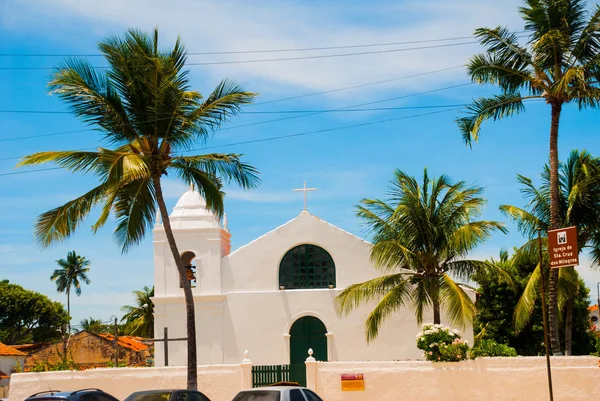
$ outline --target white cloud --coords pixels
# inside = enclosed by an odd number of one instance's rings
[[[343,5],[311,2],[310,6],[304,3],[266,1],[258,2],[236,1],[197,1],[185,0],[167,2],[134,0],[125,2],[116,0],[103,2],[100,8],[96,3],[73,0],[38,0],[35,7],[31,1],[26,13],[41,13],[36,29],[54,29],[61,20],[72,21],[73,17],[84,20],[89,29],[114,34],[127,27],[140,27],[147,30],[159,25],[163,36],[163,43],[171,42],[180,33],[190,51],[210,51],[295,48],[393,42],[467,36],[478,26],[494,26],[502,24],[520,28],[517,13],[518,0],[500,1],[485,0],[381,2],[375,7],[368,2]],[[268,96],[299,90],[322,90],[395,77],[462,64],[479,48],[475,45],[337,58],[193,67],[193,76],[215,80],[228,76],[246,83],[247,87],[257,90]],[[435,43],[398,46],[310,52],[302,52],[196,56],[190,57],[190,62],[199,62],[268,59],[320,54],[349,53],[407,47],[435,45]],[[441,82],[460,79],[464,72],[456,71],[370,88],[366,93],[400,88],[411,89],[439,86]],[[28,17],[13,12],[13,17],[21,20]]]

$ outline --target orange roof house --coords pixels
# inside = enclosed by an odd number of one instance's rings
[[[23,356],[23,357],[27,355],[27,354],[19,350],[7,345],[0,343],[0,357],[7,356],[14,357]]]
[[[105,367],[113,363],[115,356],[114,336],[106,333],[96,334],[85,330],[72,334],[67,343],[67,359],[82,368]],[[119,363],[128,366],[144,366],[148,357],[150,356],[149,347],[141,342],[141,338],[125,336],[118,336],[117,346]],[[64,342],[57,342],[31,353],[25,361],[25,370],[30,369],[38,364],[45,363],[53,364],[63,360],[64,352]]]

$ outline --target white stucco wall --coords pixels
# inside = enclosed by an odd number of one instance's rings
[[[339,362],[317,363],[314,372],[317,393],[327,401],[372,401],[391,400],[414,401],[432,400],[461,401],[469,400],[508,401],[518,400],[537,401],[548,400],[548,392],[544,357],[516,357],[512,358],[485,358],[457,363],[405,362]],[[22,401],[30,394],[50,388],[66,390],[94,387],[100,388],[123,400],[131,392],[148,389],[185,388],[185,368],[171,367],[167,368],[138,368],[98,369],[81,372],[54,372],[13,374],[9,401]],[[562,401],[596,400],[600,391],[598,357],[553,357],[552,368],[554,388],[554,399]],[[243,375],[240,365],[222,365],[218,366],[200,366],[198,373],[198,387],[213,401],[230,401],[242,387]],[[365,391],[351,392],[341,391],[340,375],[346,373],[364,373]]]
[[[122,400],[130,394],[136,391],[154,389],[186,389],[186,369],[182,367],[164,367],[162,368],[136,368],[96,369],[84,371],[73,371],[14,374],[11,379],[11,386],[9,397],[9,401],[22,401],[30,395],[40,391],[55,389],[66,391],[84,388],[99,388]],[[218,366],[198,366],[198,389],[208,396],[212,401],[230,401],[241,388],[241,370],[240,365],[222,365]]]
[[[420,330],[411,307],[404,308],[395,313],[382,325],[379,337],[370,344],[366,344],[364,324],[375,303],[365,304],[345,317],[339,317],[335,310],[335,297],[347,286],[386,274],[376,268],[370,260],[371,244],[304,211],[295,218],[228,255],[222,257],[218,236],[223,229],[213,225],[202,228],[202,220],[195,227],[189,220],[184,227],[173,227],[180,252],[191,251],[196,254],[198,284],[194,291],[198,342],[198,364],[238,363],[242,358],[244,350],[249,350],[257,364],[281,364],[290,362],[289,333],[292,324],[302,316],[315,316],[325,324],[328,334],[328,359],[332,361],[368,360],[372,361],[409,360],[420,359],[422,354],[415,346],[415,336]],[[169,327],[169,337],[185,337],[185,312],[183,294],[165,242],[163,230],[159,228],[155,232],[155,334],[162,339],[163,327]],[[279,265],[287,251],[300,244],[315,244],[329,252],[335,264],[336,272],[335,289],[279,290]],[[169,343],[169,365],[186,365],[186,342]],[[156,366],[164,366],[163,345],[156,343]],[[460,328],[465,334],[464,339],[472,342],[472,328]],[[424,320],[432,321],[430,311]]]
[[[5,356],[0,356],[0,371],[1,371],[9,375],[11,375],[13,368],[17,365],[17,359],[19,363],[22,368],[24,365],[25,357]]]
[[[502,401],[518,400],[535,401],[545,401],[549,399],[545,366],[545,359],[541,357],[485,358],[457,363],[404,362],[390,363],[386,362],[372,363],[317,363],[317,393],[328,401],[370,401],[393,400],[411,401],[434,400],[456,401],[471,400]],[[600,372],[596,357],[552,357],[552,367],[554,395],[554,400],[567,401],[596,400],[600,391]],[[366,391],[348,392],[341,391],[340,376],[344,373],[364,373]]]

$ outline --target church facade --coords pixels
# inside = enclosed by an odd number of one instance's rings
[[[198,364],[240,363],[247,349],[254,364],[284,364],[305,362],[309,348],[313,348],[315,359],[323,361],[365,361],[422,359],[422,352],[416,348],[415,338],[420,329],[412,310],[405,308],[390,316],[382,326],[378,337],[370,343],[366,342],[364,324],[374,304],[365,304],[346,316],[338,316],[335,307],[335,298],[347,286],[383,275],[370,260],[371,244],[305,211],[286,223],[232,252],[226,218],[221,222],[208,210],[202,196],[189,189],[179,200],[169,218],[192,283],[196,313]],[[186,337],[184,299],[179,277],[161,224],[157,223],[154,229],[155,334],[159,339],[167,326],[170,338]],[[186,361],[186,341],[169,342],[169,365],[184,365]],[[163,344],[155,343],[155,366],[164,366]],[[468,329],[464,338],[472,341],[472,330]]]

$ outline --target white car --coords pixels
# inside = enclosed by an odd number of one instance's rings
[[[234,397],[233,401],[323,401],[319,396],[312,391],[304,387],[292,386],[274,386],[272,387],[265,387],[255,388],[248,390],[244,390],[240,392]]]

